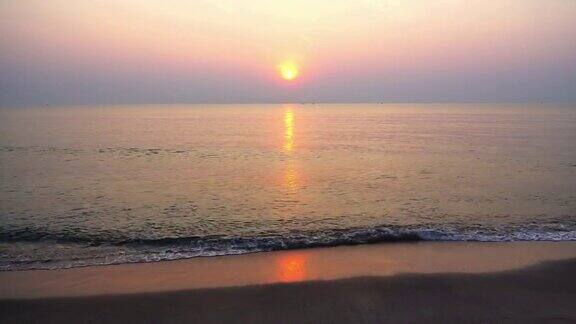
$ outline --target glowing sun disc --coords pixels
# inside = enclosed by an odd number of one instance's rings
[[[298,68],[294,63],[288,62],[286,62],[279,65],[279,72],[281,77],[285,80],[289,81],[293,80],[297,77],[299,73]]]

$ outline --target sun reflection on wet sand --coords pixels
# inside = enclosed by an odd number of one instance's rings
[[[290,282],[301,281],[307,279],[307,259],[305,255],[297,252],[286,254],[278,258],[277,263],[276,279],[280,282]]]

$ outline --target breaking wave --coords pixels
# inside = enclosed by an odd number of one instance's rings
[[[576,227],[557,224],[531,226],[500,228],[471,227],[465,228],[442,226],[383,226],[366,228],[333,229],[327,230],[290,232],[250,237],[218,236],[218,235],[204,236],[143,238],[67,235],[34,231],[29,229],[7,232],[0,232],[0,242],[25,246],[52,245],[56,244],[66,247],[61,254],[57,253],[48,254],[43,259],[13,259],[4,254],[0,255],[0,270],[41,269],[54,269],[81,266],[160,261],[199,257],[230,255],[270,251],[390,242],[443,241],[493,242],[514,241],[576,241]],[[89,254],[71,253],[79,249],[89,250]]]

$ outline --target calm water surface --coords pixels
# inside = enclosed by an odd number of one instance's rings
[[[303,247],[404,240],[462,240],[485,241],[520,240],[576,240],[576,105],[391,105],[345,104],[287,105],[215,105],[63,107],[0,109],[0,269],[55,268],[82,265],[150,261]]]

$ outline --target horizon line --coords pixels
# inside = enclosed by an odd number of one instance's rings
[[[418,100],[412,101],[377,101],[372,101],[236,101],[224,101],[220,102],[212,101],[184,102],[137,102],[97,103],[91,103],[87,102],[79,103],[44,103],[0,104],[0,108],[45,107],[45,108],[58,106],[62,107],[79,106],[116,106],[145,105],[149,106],[156,105],[170,106],[183,105],[248,105],[252,104],[257,105],[264,105],[268,104],[281,105],[286,105],[290,104],[295,105],[337,104],[430,104],[576,104],[576,101],[558,101],[536,100],[527,100],[523,101],[517,100],[511,100],[507,101],[503,100],[486,100],[454,101],[429,101],[425,100],[419,101]]]

